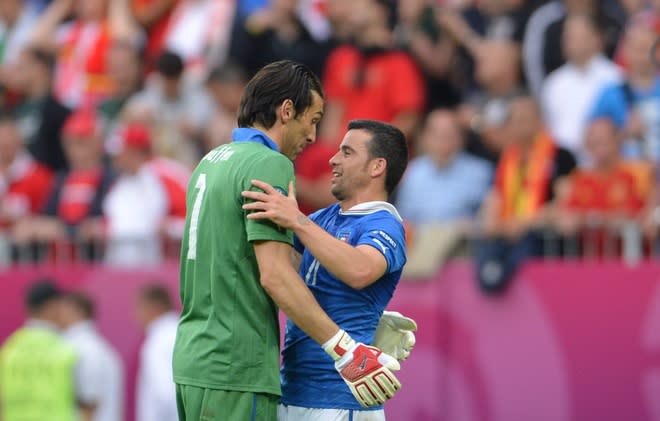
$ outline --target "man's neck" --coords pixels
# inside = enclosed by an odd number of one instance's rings
[[[384,192],[378,193],[367,190],[354,194],[353,197],[340,201],[340,206],[342,211],[347,211],[356,206],[360,204],[368,202],[381,201],[387,201],[387,194]]]

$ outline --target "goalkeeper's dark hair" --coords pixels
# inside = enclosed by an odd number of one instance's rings
[[[404,134],[397,128],[389,124],[373,120],[351,120],[348,125],[348,130],[364,130],[368,132],[372,135],[370,140],[367,145],[369,159],[384,158],[387,164],[386,169],[385,187],[388,194],[391,194],[398,184],[404,174],[408,161],[408,149],[406,140]]]
[[[251,127],[258,124],[269,130],[275,124],[277,110],[286,99],[293,101],[296,116],[301,115],[312,103],[314,91],[323,98],[324,94],[320,80],[310,69],[303,65],[289,60],[281,60],[267,65],[260,69],[246,85],[239,107],[238,118],[238,127]]]

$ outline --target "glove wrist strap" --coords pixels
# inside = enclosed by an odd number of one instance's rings
[[[323,348],[333,359],[335,361],[339,360],[345,353],[355,346],[355,342],[348,333],[341,329],[332,337],[332,338],[322,345]]]

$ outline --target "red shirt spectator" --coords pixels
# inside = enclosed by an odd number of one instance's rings
[[[53,180],[53,173],[49,168],[37,162],[26,154],[22,154],[15,158],[0,178],[0,191],[3,226],[21,217],[41,212],[45,205]]]
[[[592,171],[578,170],[571,176],[570,193],[566,203],[566,207],[574,210],[587,212],[592,211],[606,213],[617,213],[632,216],[636,215],[644,207],[644,201],[639,197],[634,174],[626,166],[618,166],[611,171],[606,173]]]
[[[7,117],[0,119],[0,225],[4,227],[8,226],[19,219],[29,215],[41,212],[52,184],[53,174],[50,169],[34,160],[25,149],[17,126],[15,121]]]
[[[344,110],[338,130],[342,134],[351,119],[374,119],[396,124],[396,117],[405,112],[420,114],[425,106],[425,87],[420,71],[411,57],[403,51],[383,50],[368,53],[362,52],[356,46],[346,45],[337,48],[330,55],[326,66],[324,82],[328,104],[339,103]],[[342,138],[336,138],[337,145]]]
[[[171,16],[177,0],[132,0],[132,9],[135,16],[139,23],[147,28],[148,37],[145,54],[147,59],[147,70],[151,70],[156,59],[163,50],[164,42]]]
[[[318,141],[308,147],[303,151],[295,162],[296,184],[296,189],[298,204],[300,209],[304,214],[308,215],[321,208],[329,205],[334,201],[330,191],[331,185],[330,181],[332,175],[329,161],[332,157],[337,152],[336,148],[331,147],[322,141]]]

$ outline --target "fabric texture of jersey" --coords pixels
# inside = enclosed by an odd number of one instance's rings
[[[355,246],[366,244],[378,249],[387,260],[387,271],[379,280],[361,290],[351,288],[325,269],[296,238],[294,247],[303,254],[300,269],[300,274],[327,315],[357,341],[371,344],[380,316],[390,300],[399,281],[406,259],[405,236],[400,217],[393,206],[384,202],[368,202],[356,206],[345,212],[336,204],[312,214],[309,218],[336,238]],[[292,322],[287,320],[281,375],[283,396],[282,404],[313,408],[362,409],[334,367],[334,363],[321,347]],[[374,410],[383,408],[377,405]]]
[[[259,179],[285,191],[290,181],[294,179],[292,162],[277,151],[277,145],[259,130],[242,128],[233,130],[233,143],[220,146],[207,154],[200,162],[192,175],[187,194],[187,215],[182,247],[180,275],[180,291],[183,307],[176,340],[173,361],[175,383],[206,388],[280,394],[279,376],[279,327],[276,306],[260,285],[259,272],[252,241],[270,240],[293,244],[292,234],[272,223],[248,220],[242,206],[242,190],[254,190],[250,180]]]

